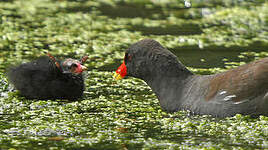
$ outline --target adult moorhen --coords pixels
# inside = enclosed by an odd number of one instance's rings
[[[59,61],[55,59],[52,55],[48,54],[48,56],[43,56],[38,58],[38,59],[31,62],[21,64],[21,65],[10,68],[8,72],[8,78],[10,82],[14,85],[15,89],[19,90],[20,94],[28,99],[65,99],[74,100],[82,96],[84,89],[84,81],[82,73],[86,68],[86,67],[82,65],[88,57],[84,56],[80,61],[69,58],[63,61]]]
[[[251,115],[255,116],[264,115],[268,116],[268,58],[264,58],[241,66],[231,70],[213,75],[196,75],[191,72],[178,60],[176,56],[162,46],[156,40],[146,39],[133,44],[130,48],[126,50],[124,61],[122,65],[117,69],[115,78],[120,79],[127,75],[130,76],[142,79],[148,84],[156,95],[160,102],[161,107],[168,112],[173,112],[181,110],[189,110],[195,114],[206,115],[211,115],[215,117],[226,117],[233,116],[236,114]]]

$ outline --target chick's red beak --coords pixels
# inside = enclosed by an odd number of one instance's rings
[[[125,62],[123,62],[118,68],[115,73],[114,76],[115,79],[118,80],[122,79],[123,78],[127,75],[127,68],[125,64]]]
[[[76,67],[74,72],[77,73],[81,73],[86,70],[87,70],[87,67],[84,66],[78,63],[76,65],[78,66]]]

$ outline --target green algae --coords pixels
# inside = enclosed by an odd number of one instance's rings
[[[112,79],[112,73],[121,62],[125,51],[132,43],[144,38],[153,38],[175,53],[190,70],[198,74],[209,74],[221,72],[248,62],[268,56],[267,13],[268,3],[264,0],[254,1],[234,1],[230,0],[222,1],[209,1],[191,0],[191,8],[185,7],[185,1],[179,2],[175,0],[161,0],[157,1],[143,0],[103,0],[99,1],[75,0],[27,0],[23,1],[16,0],[12,1],[0,1],[0,86],[0,149],[264,149],[268,148],[268,118],[264,116],[256,118],[239,115],[223,119],[217,119],[206,116],[191,116],[189,112],[166,113],[162,111],[155,95],[143,81],[134,78],[130,78],[117,82]],[[75,102],[69,102],[65,100],[28,100],[19,96],[8,83],[5,73],[9,66],[34,59],[48,51],[59,58],[64,57],[79,58],[85,54],[89,54],[89,60],[86,66],[90,68],[86,75],[86,87],[83,98]]]
[[[176,149],[185,148],[189,149],[196,148],[208,147],[219,149],[228,149],[234,147],[243,149],[252,148],[263,148],[267,147],[267,125],[268,118],[263,116],[255,119],[245,116],[237,115],[234,117],[218,120],[207,116],[189,116],[189,112],[181,112],[169,114],[162,111],[155,96],[143,81],[131,78],[116,82],[112,79],[111,72],[90,71],[90,77],[85,81],[88,85],[83,99],[77,102],[57,101],[48,100],[44,101],[37,100],[31,101],[19,97],[15,94],[11,94],[5,99],[1,98],[1,142],[2,148],[11,148],[26,149],[30,147],[42,148],[53,147],[70,149],[75,148],[105,148],[120,149],[126,147],[131,148],[172,148]],[[57,136],[60,140],[52,140]]]

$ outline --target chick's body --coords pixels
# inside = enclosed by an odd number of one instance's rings
[[[77,74],[67,71],[63,71],[71,67],[69,66],[63,66],[64,62],[60,62],[60,69],[56,66],[54,61],[50,57],[44,56],[31,62],[25,63],[15,67],[10,68],[8,72],[8,76],[9,80],[14,86],[18,90],[19,90],[21,95],[29,99],[65,99],[74,100],[82,96],[84,89],[84,80],[82,74],[82,72]],[[68,59],[69,61],[74,60],[72,59]]]

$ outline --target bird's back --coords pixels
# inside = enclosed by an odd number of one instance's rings
[[[47,82],[52,78],[53,78],[54,73],[53,69],[54,69],[49,58],[47,57],[41,57],[36,60],[31,62],[21,64],[21,65],[15,67],[11,67],[8,72],[8,76],[9,80],[14,86],[17,90],[19,90],[22,95],[26,97],[33,98],[35,98],[39,96],[45,88],[46,90],[46,82]]]

